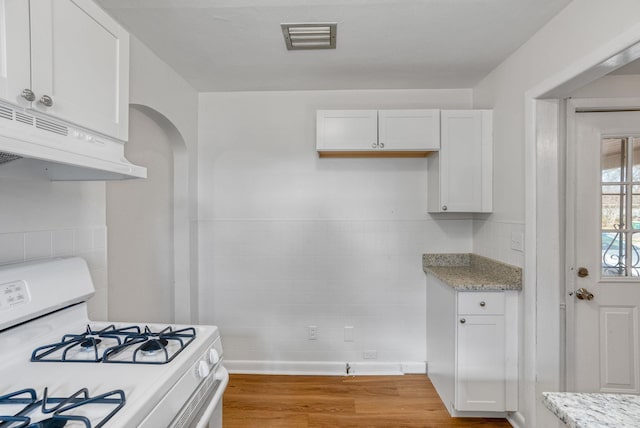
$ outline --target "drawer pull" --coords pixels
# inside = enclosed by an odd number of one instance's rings
[[[465,318],[461,318],[460,321],[461,324],[465,324],[466,323],[466,319]]]
[[[481,301],[480,304],[481,307],[485,307],[486,306],[486,302],[485,301]]]

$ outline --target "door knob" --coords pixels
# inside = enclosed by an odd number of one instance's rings
[[[594,295],[586,289],[585,288],[581,288],[576,291],[576,297],[580,300],[592,300],[594,297]]]
[[[583,278],[588,276],[589,274],[589,273],[588,269],[584,267],[579,267],[577,273],[578,277]]]

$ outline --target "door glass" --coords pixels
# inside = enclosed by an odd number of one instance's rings
[[[602,276],[611,277],[621,277],[640,276],[640,233],[635,231],[640,230],[640,137],[623,136],[603,138],[601,146],[601,266]]]
[[[625,186],[620,185],[616,186],[610,185],[602,185],[602,229],[619,230],[623,227],[625,218],[625,203],[626,199],[625,190],[626,190]]]

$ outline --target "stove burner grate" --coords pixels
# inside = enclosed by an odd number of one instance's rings
[[[143,330],[138,326],[130,326],[122,328],[116,328],[113,324],[99,330],[94,330],[88,325],[84,333],[76,335],[67,334],[63,336],[60,342],[38,347],[32,352],[31,361],[38,362],[93,362],[116,363],[155,364],[165,364],[171,361],[188,345],[195,339],[196,333],[195,328],[189,327],[176,330],[169,326],[158,332],[154,332],[146,325]],[[132,351],[130,356],[124,357],[126,351]]]
[[[8,425],[17,428],[57,428],[64,427],[67,423],[72,421],[81,423],[87,428],[99,428],[105,425],[126,403],[125,395],[122,390],[115,390],[96,396],[90,397],[88,390],[84,388],[67,397],[49,397],[48,388],[44,388],[43,398],[38,401],[35,389],[24,389],[0,396],[0,426]],[[76,409],[95,404],[101,404],[108,405],[113,407],[110,412],[94,425],[88,417],[72,413]],[[16,415],[2,415],[2,405],[25,406]],[[30,415],[38,409],[42,415],[51,415],[50,418],[32,423]]]
[[[194,328],[190,327],[177,330],[168,327],[159,332],[152,332],[149,327],[145,327],[144,333],[136,336],[131,336],[126,339],[123,344],[111,347],[105,350],[102,361],[106,363],[124,363],[147,364],[165,364],[171,361],[188,345],[195,339],[196,333]],[[132,357],[129,359],[117,359],[116,357],[124,351],[134,348]],[[168,344],[176,345],[177,350],[170,354],[168,350]],[[162,357],[160,359],[152,360],[145,360],[144,357],[154,356],[158,354]]]
[[[64,335],[60,342],[39,347],[32,352],[31,361],[43,361],[66,362],[70,361],[81,362],[99,362],[102,357],[99,351],[99,345],[103,339],[113,339],[118,345],[123,342],[122,337],[127,337],[133,335],[139,335],[141,331],[138,326],[134,326],[117,329],[114,325],[110,325],[100,330],[95,331],[88,325],[84,333],[77,335]],[[77,357],[73,359],[69,358],[69,352],[77,350],[81,351],[84,355],[80,358]],[[56,356],[59,351],[60,356]]]

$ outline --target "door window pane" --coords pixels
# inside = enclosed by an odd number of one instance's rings
[[[603,183],[612,183],[625,181],[626,169],[626,138],[607,138],[602,140],[601,179]]]
[[[628,136],[603,138],[601,144],[601,249],[601,265],[603,277],[640,277],[640,137]]]
[[[602,235],[602,276],[626,276],[626,258],[624,234],[619,232],[604,232]]]
[[[625,211],[626,193],[625,195],[626,186],[602,186],[601,217],[601,229],[614,229],[618,230],[624,228],[625,216]]]
[[[633,182],[640,183],[640,137],[631,137],[632,145],[632,155],[633,159],[632,170],[632,175],[631,179]]]
[[[631,263],[629,269],[629,275],[636,277],[640,276],[640,233],[636,232],[632,234],[631,251],[630,257]]]
[[[631,228],[635,230],[640,229],[640,185],[632,185],[632,203],[631,224]]]

